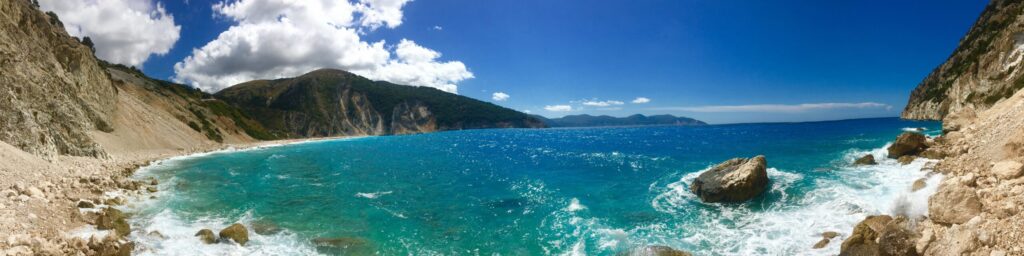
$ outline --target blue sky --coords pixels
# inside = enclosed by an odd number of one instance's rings
[[[394,52],[402,38],[441,54],[436,62],[461,62],[473,78],[455,79],[459,94],[550,117],[584,113],[623,116],[636,113],[684,115],[715,123],[828,120],[865,117],[898,116],[910,92],[928,72],[945,60],[985,6],[985,1],[544,1],[536,0],[494,1],[416,0],[401,6],[401,24],[388,23],[376,29],[354,26],[363,42],[385,41],[385,49]],[[216,14],[211,6],[220,1],[161,1],[180,29],[180,37],[165,55],[153,55],[142,64],[144,72],[160,79],[175,79],[175,65],[240,21]],[[567,104],[573,111],[553,112],[544,109]],[[510,95],[504,102],[491,99],[496,91]],[[641,105],[630,102],[640,96],[651,100]]]

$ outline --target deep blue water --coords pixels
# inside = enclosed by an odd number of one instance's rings
[[[840,240],[821,250],[810,250],[822,231],[846,232],[865,215],[892,211],[893,202],[917,197],[905,189],[922,174],[923,159],[905,167],[885,158],[883,147],[907,127],[924,127],[936,132],[940,124],[886,118],[804,123],[719,125],[702,127],[649,127],[473,130],[402,136],[383,136],[313,142],[258,149],[208,154],[168,160],[140,170],[139,178],[154,177],[162,181],[157,199],[142,200],[129,208],[137,214],[133,221],[141,253],[168,254],[240,254],[289,255],[318,253],[352,255],[545,255],[562,254],[611,255],[644,245],[665,245],[704,254],[836,254]],[[688,192],[688,185],[700,170],[729,158],[766,155],[773,188],[747,204],[704,204]],[[200,228],[220,229],[232,222],[273,224],[285,230],[273,235],[254,235],[250,245],[202,245],[192,235]],[[873,152],[882,162],[879,166],[850,167],[853,157]],[[316,238],[344,238],[344,248],[313,245]],[[155,229],[171,238],[164,240],[143,235]]]

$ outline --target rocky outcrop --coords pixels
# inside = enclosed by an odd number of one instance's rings
[[[767,187],[769,180],[766,170],[766,161],[764,156],[757,156],[749,159],[743,158],[735,158],[724,162],[711,168],[698,176],[690,186],[691,191],[698,196],[705,202],[740,202],[748,200],[761,194]]]
[[[960,183],[955,180],[951,181],[947,180],[941,184],[937,192],[929,198],[929,216],[931,220],[937,223],[954,224],[962,224],[981,213],[982,203],[974,190]]]
[[[97,229],[102,230],[114,230],[116,235],[120,237],[127,236],[130,232],[130,225],[127,223],[126,216],[119,210],[110,207],[105,208],[96,221],[96,225]]]
[[[28,1],[0,1],[0,71],[0,134],[0,140],[30,153],[52,159],[57,155],[92,156],[105,156],[104,152],[89,135],[90,131],[112,131],[111,117],[115,109],[117,92],[89,48],[67,34],[55,16],[48,16],[31,6]]]
[[[904,156],[915,156],[927,149],[927,144],[926,146],[927,139],[924,135],[914,132],[905,132],[898,136],[894,143],[887,148],[889,158],[898,159]]]
[[[247,228],[241,224],[235,223],[226,228],[221,230],[217,235],[222,239],[234,241],[234,242],[244,246],[249,240]]]
[[[692,256],[692,254],[688,252],[680,250],[675,249],[667,246],[645,246],[617,254],[619,256]]]
[[[875,216],[869,216],[856,225],[850,237],[845,240],[841,247],[840,255],[858,256],[865,255],[915,256],[919,254],[915,248],[918,237],[911,224],[907,218],[900,216],[894,218],[887,215],[879,215]]]
[[[855,160],[854,165],[876,165],[877,163],[873,155],[869,154]]]
[[[201,241],[205,244],[213,244],[217,242],[217,238],[211,229],[203,229],[199,231],[193,236],[199,237],[200,241]]]
[[[291,137],[311,137],[353,135],[405,134],[447,130],[474,129],[481,128],[544,127],[540,120],[522,113],[488,103],[430,88],[399,85],[378,81],[373,81],[345,71],[328,69],[320,69],[295,78],[253,81],[236,85],[218,92],[217,97],[243,109],[249,115],[257,119],[263,126]]]
[[[946,61],[932,71],[913,91],[906,107],[902,114],[902,118],[940,120],[950,114],[967,109],[985,110],[998,101],[1009,97],[1024,86],[1024,70],[1020,67],[1024,54],[1024,15],[1024,2],[1012,0],[992,0],[972,27],[961,40],[957,48]]]

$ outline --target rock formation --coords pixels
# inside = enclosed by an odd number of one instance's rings
[[[889,158],[898,159],[904,156],[915,156],[927,149],[926,143],[927,139],[924,135],[914,132],[905,132],[898,136],[894,143],[887,148]]]
[[[741,158],[734,158],[719,164],[704,172],[691,184],[690,188],[693,193],[697,195],[705,202],[740,202],[748,200],[761,194],[766,189],[769,182],[766,170],[766,161],[764,156],[757,156],[749,159]]]
[[[873,155],[869,154],[855,160],[854,165],[876,165],[877,163]]]
[[[234,242],[244,246],[249,240],[248,231],[246,227],[240,224],[236,223],[224,229],[219,232],[218,236],[222,239],[234,241]]]

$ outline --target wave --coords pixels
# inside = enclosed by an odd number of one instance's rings
[[[320,255],[312,245],[286,230],[273,235],[262,235],[252,232],[248,233],[250,240],[244,247],[231,243],[203,244],[194,234],[205,227],[215,231],[234,223],[239,223],[251,227],[253,220],[249,212],[239,219],[229,219],[213,217],[206,217],[188,221],[169,210],[164,210],[143,218],[132,218],[131,223],[134,230],[130,237],[136,244],[135,255]]]
[[[375,199],[383,195],[387,195],[392,193],[392,191],[381,191],[383,192],[363,193],[364,192],[356,193],[355,196],[358,197],[370,199]]]

